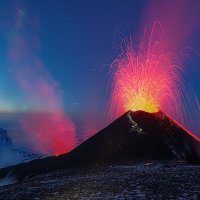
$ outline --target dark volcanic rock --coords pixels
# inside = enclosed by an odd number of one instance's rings
[[[69,153],[54,157],[49,157],[32,161],[31,162],[14,166],[0,170],[0,178],[5,177],[10,171],[19,181],[26,177],[35,176],[35,175],[52,171],[83,165],[98,165],[122,162],[144,160],[167,160],[193,162],[199,162],[198,155],[194,147],[200,143],[162,112],[154,113],[148,113],[140,111],[134,112],[129,111],[102,130]]]
[[[81,199],[88,200],[98,199],[109,200],[117,199],[124,200],[136,200],[140,199],[147,200],[163,200],[181,199],[188,200],[195,200],[200,199],[200,166],[177,162],[171,162],[167,161],[165,162],[153,161],[155,162],[126,163],[109,166],[104,166],[98,167],[60,170],[49,173],[39,175],[23,181],[21,183],[0,187],[0,199],[5,200],[72,200]]]

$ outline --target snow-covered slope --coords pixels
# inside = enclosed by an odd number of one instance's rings
[[[8,135],[6,130],[0,128],[0,168],[3,168],[8,166],[17,164],[30,161],[34,159],[39,158],[39,156],[35,154],[31,153],[31,152],[28,148],[16,145],[17,144],[14,144]]]

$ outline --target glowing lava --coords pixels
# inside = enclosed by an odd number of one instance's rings
[[[158,112],[160,109],[172,116],[179,116],[182,111],[181,101],[181,97],[183,86],[180,76],[181,68],[176,64],[176,59],[175,54],[167,50],[164,32],[159,24],[155,22],[149,37],[145,35],[144,39],[140,44],[138,51],[134,51],[131,39],[130,41],[126,41],[122,44],[122,52],[118,59],[114,60],[111,66],[111,72],[113,72],[112,94],[110,104],[110,114],[115,118],[117,117],[126,111],[130,110],[135,111],[140,110],[148,112]],[[123,48],[124,43],[126,48]]]

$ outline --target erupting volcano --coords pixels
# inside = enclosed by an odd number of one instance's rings
[[[178,125],[165,114],[161,111],[156,113],[149,113],[142,111],[128,111],[108,126],[68,153],[58,156],[49,157],[42,159],[35,160],[31,162],[7,168],[0,170],[0,179],[12,172],[12,174],[19,181],[27,177],[62,169],[73,169],[80,166],[87,170],[89,166],[101,166],[105,164],[116,164],[129,162],[170,161],[182,161],[192,163],[199,163],[198,151],[196,149],[197,145],[199,145],[199,141],[192,136]]]
[[[11,169],[15,177],[20,180],[27,176],[55,170],[69,168],[82,165],[86,165],[118,162],[122,161],[155,160],[182,161],[199,163],[199,156],[198,147],[200,139],[187,130],[181,125],[184,114],[184,108],[182,101],[184,94],[184,86],[181,75],[182,68],[176,64],[175,54],[167,50],[164,33],[160,25],[157,22],[153,27],[146,47],[146,41],[141,42],[138,53],[135,52],[130,42],[128,46],[125,41],[125,51],[122,47],[122,53],[118,60],[117,58],[110,67],[113,72],[113,83],[109,114],[114,116],[117,119],[108,126],[80,145],[70,152],[56,157],[50,157],[14,167],[8,168],[2,170],[2,176],[6,176]]]
[[[0,199],[39,199],[44,200],[57,199],[200,199],[200,66],[200,1],[180,0],[160,0],[94,1],[83,0],[75,1],[25,1],[21,0],[17,1],[8,0],[0,4],[0,24],[1,30],[0,39],[1,43],[0,50],[1,59],[0,68]]]

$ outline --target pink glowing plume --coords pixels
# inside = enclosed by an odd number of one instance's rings
[[[59,87],[58,83],[54,80],[42,63],[38,55],[40,45],[37,33],[39,30],[38,20],[33,21],[33,25],[34,29],[31,37],[28,37],[25,31],[27,27],[23,22],[23,15],[17,11],[15,25],[12,29],[12,38],[9,38],[10,42],[10,48],[8,54],[9,61],[15,68],[16,81],[21,90],[24,103],[23,105],[25,114],[19,120],[21,126],[24,134],[22,140],[26,142],[34,151],[40,153],[58,155],[70,151],[75,147],[77,142],[76,139],[75,127],[69,116],[64,112],[62,96],[62,91]]]

